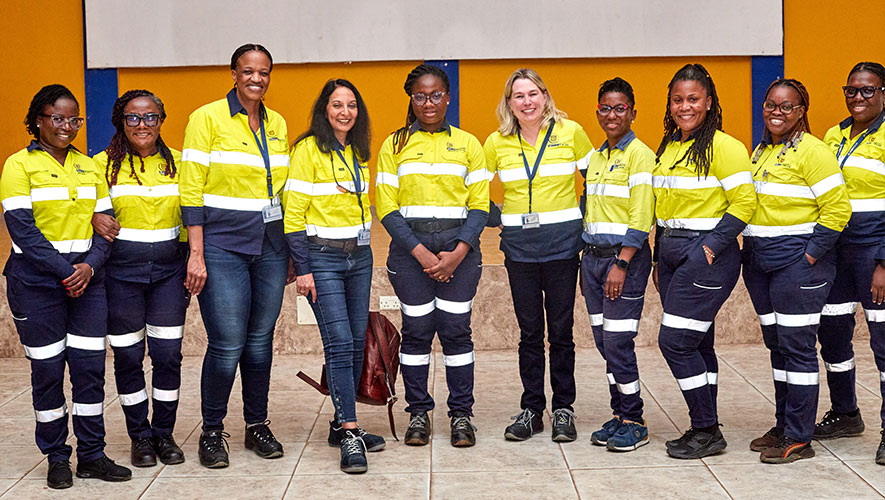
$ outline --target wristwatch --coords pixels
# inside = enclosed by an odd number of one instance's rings
[[[615,261],[615,265],[619,268],[623,270],[627,270],[630,263],[630,261],[619,258]]]

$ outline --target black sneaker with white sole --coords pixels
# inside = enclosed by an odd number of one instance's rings
[[[516,421],[506,427],[504,435],[505,439],[513,441],[523,441],[529,439],[533,435],[543,430],[543,421],[540,414],[530,409],[526,408],[519,414],[510,418]]]

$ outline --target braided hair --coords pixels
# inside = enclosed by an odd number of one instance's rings
[[[767,100],[768,96],[773,89],[777,87],[788,87],[794,89],[798,94],[800,98],[800,105],[805,108],[805,113],[792,133],[799,132],[811,133],[808,117],[808,111],[810,107],[810,100],[808,91],[800,81],[794,79],[780,78],[770,84],[765,93],[765,100]],[[766,124],[763,135],[770,134]]]
[[[269,50],[262,45],[253,43],[249,43],[240,46],[232,53],[230,67],[232,71],[237,69],[238,60],[245,54],[252,51],[257,51],[263,53],[268,57],[270,64],[270,69],[272,72],[273,64],[273,59]]]
[[[684,159],[695,165],[695,170],[698,175],[708,175],[712,159],[713,138],[717,130],[722,130],[722,111],[714,82],[705,68],[700,64],[688,64],[678,70],[668,85],[667,104],[664,119],[665,132],[656,154],[658,161],[668,145],[673,139],[678,127],[670,111],[670,102],[673,88],[678,81],[695,81],[701,84],[711,99],[711,105],[702,123],[694,133],[694,142],[680,161]]]
[[[144,160],[137,151],[133,150],[125,134],[124,109],[129,102],[137,98],[146,97],[152,100],[157,106],[160,112],[160,121],[165,120],[166,114],[162,101],[150,91],[137,89],[127,91],[115,101],[112,111],[111,121],[116,130],[105,152],[107,154],[106,177],[109,186],[116,185],[123,161],[128,158],[130,169],[129,177],[135,179],[140,186],[143,182],[138,177],[134,163],[134,156],[138,156],[140,163],[140,172],[145,173]],[[157,150],[166,162],[163,174],[171,178],[175,177],[176,169],[172,153],[159,134],[156,141]]]
[[[450,92],[450,86],[447,74],[440,68],[425,64],[420,64],[413,69],[409,74],[403,86],[405,92],[411,99],[412,92],[412,88],[419,78],[426,75],[431,75],[440,79],[446,91]],[[410,98],[408,106],[407,115],[405,126],[400,128],[394,132],[394,143],[397,147],[397,153],[403,150],[409,138],[409,128],[417,119],[412,107],[412,103]]]
[[[72,100],[79,107],[79,103],[70,90],[64,86],[59,84],[51,84],[43,87],[35,94],[31,101],[24,123],[30,135],[39,140],[39,129],[37,125],[37,118],[43,111],[46,106],[51,106],[60,99],[66,98]]]
[[[853,67],[849,73],[848,77],[850,78],[853,74],[866,71],[872,73],[878,77],[882,83],[882,85],[885,85],[885,67],[879,63],[873,62],[860,62]]]
[[[631,107],[635,107],[635,101],[633,87],[626,81],[618,76],[612,79],[604,81],[600,86],[598,93],[598,102],[606,93],[613,92],[623,94],[626,98]]]

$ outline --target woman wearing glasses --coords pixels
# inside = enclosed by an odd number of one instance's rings
[[[376,207],[379,218],[392,239],[387,264],[388,276],[401,304],[402,322],[401,366],[410,420],[405,439],[406,445],[427,445],[431,430],[428,412],[434,408],[434,401],[426,389],[433,337],[437,332],[442,346],[449,395],[448,402],[452,445],[458,447],[475,445],[475,429],[472,424],[474,356],[470,325],[472,305],[481,272],[479,237],[488,218],[489,200],[488,180],[481,145],[475,137],[449,124],[446,119],[449,85],[445,71],[422,63],[409,73],[403,88],[410,99],[405,125],[385,139],[379,154],[376,188]]]
[[[648,443],[648,430],[643,418],[638,369],[633,342],[638,330],[651,263],[648,233],[653,224],[654,198],[652,190],[652,172],[655,162],[654,153],[636,137],[630,127],[637,114],[632,86],[620,77],[602,83],[599,89],[597,119],[608,140],[590,157],[587,174],[585,227],[583,237],[585,245],[581,266],[583,294],[590,317],[595,343],[606,364],[613,417],[591,435],[591,442],[614,451],[630,451]]]
[[[96,163],[71,145],[83,123],[76,97],[63,85],[47,85],[32,98],[25,122],[28,131],[34,138],[29,145],[7,158],[0,179],[0,194],[6,225],[12,241],[12,252],[4,269],[9,307],[31,368],[32,399],[36,418],[35,442],[48,460],[47,484],[51,488],[59,489],[73,486],[70,459],[72,448],[67,444],[69,407],[77,440],[77,477],[124,481],[131,478],[131,470],[113,463],[104,453],[105,435],[103,415],[107,309],[103,266],[110,250],[110,243],[93,232],[91,217],[98,212],[113,213],[103,173]],[[64,390],[66,364],[70,371],[72,403],[67,405]]]
[[[370,122],[364,101],[355,86],[346,79],[334,79],[326,82],[313,106],[310,128],[296,140],[290,161],[289,176],[285,190],[286,201],[285,230],[295,268],[297,293],[308,298],[317,320],[324,346],[327,382],[336,414],[330,424],[328,443],[341,449],[340,468],[346,473],[361,473],[367,470],[366,451],[380,451],[386,446],[382,436],[370,434],[358,427],[355,404],[363,363],[373,262],[370,240],[371,214],[368,196],[370,144]]]
[[[756,200],[748,155],[743,144],[722,132],[722,113],[713,79],[701,64],[689,64],[679,69],[669,83],[664,135],[657,151],[658,160],[653,171],[653,188],[656,198],[655,268],[652,275],[661,296],[663,313],[659,337],[659,346],[688,404],[691,426],[680,438],[666,442],[668,455],[682,459],[695,459],[721,452],[727,444],[719,428],[716,400],[718,391],[718,364],[714,348],[714,321],[716,314],[735,286],[740,273],[740,255],[736,237],[744,228],[755,210]]]
[[[809,95],[800,81],[780,78],[769,86],[763,104],[764,134],[752,157],[753,173],[758,201],[757,210],[744,230],[743,277],[762,327],[764,341],[770,352],[775,389],[776,425],[764,435],[752,441],[749,448],[760,453],[761,461],[767,463],[788,463],[816,455],[810,443],[813,436],[818,397],[818,363],[815,342],[822,309],[832,286],[836,270],[834,247],[851,214],[851,207],[841,173],[830,148],[811,134],[808,122]]]
[[[831,408],[814,429],[814,439],[828,439],[861,434],[864,429],[855,394],[855,365],[852,341],[857,303],[862,303],[870,333],[870,343],[880,373],[885,373],[885,282],[885,170],[885,111],[885,67],[875,62],[860,62],[851,69],[844,91],[846,105],[850,116],[827,132],[823,140],[836,155],[844,177],[852,209],[851,218],[836,246],[836,279],[821,316],[819,335],[822,357],[826,368],[831,404]],[[885,432],[875,457],[877,463],[885,466]],[[880,388],[885,394],[885,374],[880,378]],[[885,427],[885,404],[880,419]]]
[[[231,76],[235,84],[226,97],[201,107],[191,114],[185,133],[180,178],[182,221],[186,227],[190,248],[185,285],[191,293],[197,295],[208,339],[207,351],[203,362],[201,386],[203,429],[199,442],[199,456],[202,466],[219,469],[229,465],[223,422],[238,366],[241,375],[245,429],[244,446],[263,458],[277,458],[283,456],[283,448],[268,427],[267,401],[273,352],[273,332],[281,308],[290,258],[284,235],[280,195],[288,175],[289,151],[286,123],[282,116],[266,107],[262,101],[269,86],[273,63],[269,51],[261,45],[247,44],[236,49],[231,58]]]
[[[181,351],[185,314],[189,300],[184,285],[187,252],[186,245],[180,242],[181,227],[177,169],[180,163],[180,152],[169,148],[160,136],[161,127],[166,117],[165,108],[158,97],[146,90],[130,90],[117,99],[112,110],[111,121],[116,130],[107,148],[93,158],[104,171],[116,219],[100,214],[94,216],[96,230],[114,244],[107,265],[108,315],[108,342],[114,350],[114,367],[117,389],[131,443],[131,463],[137,467],[155,466],[158,458],[166,465],[184,462],[184,455],[172,436],[178,407],[182,356]],[[146,344],[152,365],[152,418],[148,420],[148,403],[143,366]]]
[[[500,127],[487,138],[484,148],[488,170],[500,177],[504,187],[501,239],[514,307],[520,329],[519,368],[524,390],[520,402],[521,412],[505,430],[505,439],[522,441],[543,430],[542,414],[546,407],[544,384],[545,361],[544,344],[544,317],[546,311],[550,352],[550,378],[553,391],[552,404],[553,415],[552,436],[553,441],[574,441],[577,437],[572,406],[575,400],[573,314],[581,238],[582,217],[575,191],[575,171],[584,171],[593,147],[582,127],[556,108],[552,97],[538,74],[532,69],[518,69],[508,79],[496,112]]]

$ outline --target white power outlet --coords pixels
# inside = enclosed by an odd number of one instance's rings
[[[400,303],[398,297],[394,296],[380,296],[379,302],[379,306],[380,310],[400,310]]]
[[[309,304],[308,299],[304,296],[298,296],[296,300],[297,324],[302,325],[316,325],[317,321],[312,309]]]

